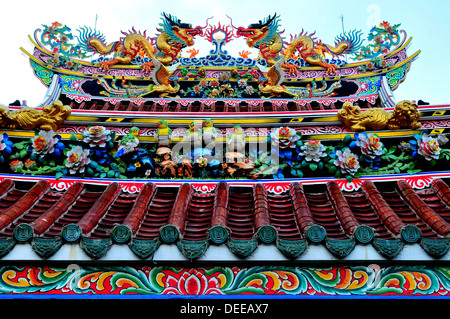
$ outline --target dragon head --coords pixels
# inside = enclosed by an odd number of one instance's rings
[[[276,36],[278,32],[278,27],[279,17],[276,13],[272,16],[269,15],[264,21],[260,20],[258,23],[254,23],[250,24],[247,28],[241,27],[237,28],[236,34],[239,38],[239,36],[243,36],[247,38],[247,43],[249,47],[254,47],[258,48],[262,43],[266,42],[270,42]]]
[[[160,23],[161,29],[157,30],[161,32],[165,32],[173,41],[180,43],[182,47],[192,46],[194,43],[194,37],[197,35],[203,35],[203,27],[198,26],[193,28],[191,24],[181,22],[181,20],[169,14],[163,13],[163,23]]]

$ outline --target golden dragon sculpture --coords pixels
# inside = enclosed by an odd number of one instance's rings
[[[263,94],[267,94],[271,97],[275,97],[282,94],[292,95],[294,99],[317,97],[325,97],[334,96],[338,93],[334,91],[341,87],[340,81],[333,82],[329,87],[325,80],[322,81],[322,87],[317,90],[315,79],[304,88],[300,87],[288,86],[282,85],[284,78],[284,73],[281,66],[284,64],[284,57],[282,57],[270,68],[266,74],[267,83],[263,81],[259,83],[259,89]]]
[[[361,46],[361,40],[358,32],[353,31],[347,34],[345,33],[335,38],[337,41],[334,46],[322,43],[311,36],[315,34],[308,34],[303,32],[299,35],[291,36],[291,42],[286,44],[281,36],[282,32],[278,32],[280,17],[275,13],[273,16],[269,16],[263,21],[251,24],[247,28],[243,27],[232,27],[236,29],[236,34],[238,37],[242,36],[247,39],[247,46],[259,49],[260,59],[265,59],[268,65],[273,66],[283,56],[286,62],[292,58],[301,58],[311,65],[315,65],[323,67],[327,69],[327,74],[331,74],[335,72],[337,65],[325,61],[325,54],[329,54],[333,56],[337,56],[354,52]],[[298,66],[294,64],[283,62],[282,67],[289,69],[289,73],[296,73],[298,70]]]
[[[182,49],[194,45],[194,36],[203,34],[204,27],[197,26],[194,29],[191,24],[183,23],[175,17],[169,14],[163,13],[162,22],[158,30],[159,34],[156,39],[156,49],[153,45],[154,40],[147,37],[145,32],[142,34],[135,31],[134,29],[128,33],[122,32],[124,36],[118,41],[107,44],[104,37],[100,32],[84,27],[79,30],[80,34],[78,38],[80,44],[85,50],[104,55],[114,54],[110,60],[100,62],[100,67],[104,70],[108,71],[110,66],[118,64],[129,64],[139,55],[148,57],[151,60],[142,64],[143,69],[148,72],[153,65],[154,67],[153,57],[165,65],[172,63],[179,56]]]

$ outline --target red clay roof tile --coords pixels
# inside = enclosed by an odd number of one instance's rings
[[[125,193],[117,183],[111,183],[102,191],[94,190],[81,182],[75,184],[64,192],[51,192],[49,182],[41,181],[24,190],[16,188],[13,181],[8,180],[0,183],[0,192],[4,192],[0,202],[5,204],[0,210],[0,224],[3,230],[2,237],[12,236],[16,226],[27,224],[32,227],[35,236],[46,238],[62,236],[62,228],[74,223],[80,228],[82,237],[97,239],[106,239],[119,234],[118,226],[129,235],[121,238],[115,237],[118,243],[133,239],[140,240],[157,240],[163,236],[163,227],[172,226],[179,234],[174,239],[200,243],[212,238],[209,233],[215,226],[223,227],[234,245],[258,238],[264,242],[270,231],[258,235],[260,227],[270,227],[279,240],[291,241],[310,240],[308,229],[319,227],[325,231],[327,240],[351,240],[356,234],[356,229],[365,226],[373,230],[374,237],[381,240],[404,238],[412,243],[418,240],[417,235],[432,239],[447,238],[450,232],[448,220],[450,211],[444,200],[449,188],[443,180],[437,180],[427,189],[417,191],[404,182],[392,183],[390,188],[379,188],[371,181],[364,182],[360,191],[342,192],[335,182],[307,188],[294,181],[287,190],[278,194],[268,193],[262,184],[256,184],[252,187],[229,186],[226,182],[218,183],[213,193],[200,193],[187,182],[179,187],[166,187],[147,183],[138,194]]]

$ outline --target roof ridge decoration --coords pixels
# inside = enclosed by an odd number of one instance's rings
[[[146,33],[142,34],[133,29],[127,33],[121,32],[125,36],[118,41],[106,45],[103,34],[96,32],[80,32],[79,42],[80,46],[92,52],[102,55],[114,54],[112,59],[99,62],[102,69],[108,71],[111,65],[120,64],[130,64],[138,55],[147,57],[150,61],[142,63],[143,71],[148,72],[153,64],[153,58],[164,64],[172,63],[182,48],[194,45],[193,38],[197,35],[202,33],[203,27],[192,28],[192,24],[183,23],[175,17],[169,14],[163,13],[162,23],[159,24],[159,34],[154,41],[146,36]],[[158,51],[156,51],[151,42],[155,42]],[[85,27],[82,31],[89,29]]]
[[[337,101],[345,97],[353,96],[366,101],[371,77],[382,77],[403,67],[415,58],[419,52],[408,58],[406,52],[406,32],[399,30],[399,24],[394,25],[384,22],[372,29],[365,46],[361,31],[353,30],[336,36],[334,44],[327,44],[318,39],[316,34],[305,31],[290,36],[290,42],[283,37],[285,30],[280,31],[281,18],[276,13],[246,27],[235,27],[230,17],[230,24],[209,25],[209,17],[204,25],[195,27],[163,12],[156,36],[149,36],[147,31],[139,32],[133,28],[127,32],[122,32],[122,39],[108,44],[100,31],[84,26],[79,28],[77,36],[73,35],[71,29],[57,22],[35,31],[34,40],[36,48],[31,58],[36,74],[48,86],[52,74],[58,74],[63,84],[63,94],[77,101],[88,101],[92,98],[115,101],[119,99],[152,100],[156,98],[179,99],[185,97],[209,99],[287,98],[293,100],[332,98]],[[223,48],[229,41],[246,39],[246,46],[259,49],[259,57],[249,58],[250,51],[242,50],[237,57],[232,56]],[[194,46],[198,38],[203,38],[215,46],[206,56],[198,57],[199,51]],[[83,60],[91,54],[101,56],[90,61]],[[404,78],[407,69],[399,72]],[[400,79],[391,86],[396,88]],[[345,62],[350,58],[357,62]],[[183,57],[185,51],[190,57]]]
[[[363,112],[359,107],[348,102],[344,103],[343,107],[337,113],[339,120],[351,131],[364,131],[367,129],[377,130],[377,131],[385,129],[395,130],[407,128],[415,130],[423,127],[419,121],[420,117],[420,113],[417,109],[417,105],[416,105],[410,101],[402,101],[397,104],[392,112],[388,112],[381,108],[372,108]]]

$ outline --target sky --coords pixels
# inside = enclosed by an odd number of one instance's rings
[[[397,24],[413,39],[407,53],[411,55],[420,50],[419,56],[414,62],[405,80],[394,93],[397,100],[422,100],[434,105],[450,104],[450,96],[447,92],[450,81],[450,64],[447,60],[450,48],[450,20],[448,16],[450,2],[443,0],[397,0],[393,1],[337,0],[308,1],[302,0],[186,0],[182,1],[140,0],[129,1],[117,0],[85,0],[69,1],[39,0],[10,1],[7,6],[2,8],[2,27],[0,31],[1,48],[0,53],[0,104],[7,105],[17,100],[26,101],[28,106],[37,106],[44,98],[46,88],[34,75],[27,56],[21,51],[21,47],[32,54],[33,46],[28,38],[37,29],[56,21],[68,26],[74,31],[83,26],[95,27],[105,35],[107,43],[119,40],[122,31],[128,31],[134,28],[151,36],[156,34],[156,28],[160,22],[162,12],[170,13],[178,18],[195,26],[204,26],[207,18],[213,17],[208,23],[212,25],[229,25],[227,15],[231,17],[234,25],[247,27],[251,23],[255,23],[276,12],[281,16],[281,28],[287,38],[303,31],[316,32],[316,36],[324,42],[334,44],[334,38],[344,30],[361,30],[365,40],[372,26],[384,21]],[[253,52],[250,57],[256,58],[256,51],[248,49],[243,38],[237,38],[225,46],[230,55],[237,56],[239,51],[248,50]],[[198,57],[206,56],[212,48],[205,39],[198,38],[194,48],[200,50]]]

